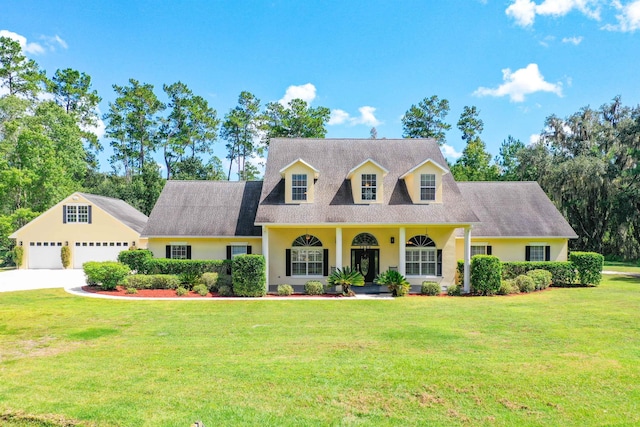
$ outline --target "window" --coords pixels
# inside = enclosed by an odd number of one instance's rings
[[[231,256],[232,260],[235,256],[241,255],[245,255],[248,254],[247,247],[246,245],[232,245],[231,248]]]
[[[539,261],[545,261],[545,246],[539,245],[541,246],[530,246],[529,262],[530,261],[536,262]]]
[[[362,174],[361,179],[361,199],[364,201],[377,201],[377,178],[375,174]]]
[[[422,235],[412,237],[407,243],[405,255],[406,257],[406,276],[435,276],[441,274],[441,268],[440,251],[436,250],[435,242],[427,236]]]
[[[69,223],[90,223],[90,207],[87,205],[68,205],[64,207],[65,212],[64,215],[64,222]]]
[[[470,254],[472,258],[475,255],[486,255],[487,253],[486,246],[484,245],[472,245],[471,248],[471,252]]]
[[[297,201],[307,201],[307,174],[292,174],[292,200]]]
[[[435,174],[420,174],[420,201],[434,201],[436,193],[436,187]]]
[[[171,249],[170,254],[171,259],[188,259],[187,254],[187,245],[171,245]]]
[[[322,248],[322,242],[316,237],[308,234],[300,236],[293,241],[292,247],[288,252],[287,257],[289,260],[290,275],[295,276],[322,276],[325,268],[325,252]]]

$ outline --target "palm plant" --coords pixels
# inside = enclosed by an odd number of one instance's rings
[[[411,285],[402,274],[397,271],[393,270],[388,270],[385,272],[380,274],[376,277],[374,281],[378,284],[387,286],[391,292],[394,297],[398,296],[402,296],[406,295],[409,291]]]
[[[327,279],[327,283],[331,286],[341,286],[343,295],[348,296],[352,296],[355,294],[351,289],[352,286],[364,286],[365,282],[364,277],[361,273],[356,270],[354,270],[347,266],[342,269],[336,268]]]

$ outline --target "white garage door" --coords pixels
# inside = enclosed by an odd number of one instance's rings
[[[28,259],[28,268],[33,269],[62,269],[61,252],[62,242],[29,242]]]
[[[128,249],[128,242],[76,242],[74,247],[73,260],[74,268],[78,269],[82,268],[82,264],[89,261],[117,261],[118,254],[122,251]]]

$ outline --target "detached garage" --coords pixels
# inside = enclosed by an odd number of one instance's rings
[[[61,248],[68,245],[71,249],[71,267],[80,269],[86,261],[105,261],[116,260],[119,253],[132,247],[146,247],[146,239],[141,240],[140,233],[148,221],[146,216],[122,200],[84,193],[74,193],[14,233],[10,237],[16,240],[16,244],[24,247],[24,258],[21,268],[38,269],[62,269]]]

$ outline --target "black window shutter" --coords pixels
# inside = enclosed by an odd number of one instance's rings
[[[545,246],[545,261],[550,261],[550,246]]]
[[[187,259],[191,259],[192,256],[191,245],[187,245],[186,248],[186,255]]]
[[[488,255],[492,255],[492,246],[490,245],[489,244],[486,248],[486,254]]]
[[[92,207],[90,204],[88,207],[88,223],[91,224],[92,222]]]
[[[291,276],[291,249],[286,249],[286,276]]]
[[[247,247],[247,254],[252,254],[252,247],[253,246],[249,245]]]
[[[171,257],[171,245],[166,245],[166,252],[165,254],[167,259],[170,259]]]
[[[231,247],[229,244],[227,247],[226,245],[226,259],[231,260],[232,256],[232,252]]]
[[[438,276],[442,276],[442,250],[440,249],[438,250],[437,251],[437,270],[436,275]]]
[[[324,249],[323,252],[323,276],[328,276],[329,274],[329,251],[328,249]]]
[[[530,246],[525,246],[525,259],[526,261],[530,261]]]
[[[63,205],[63,224],[67,222],[66,214],[67,212],[66,213],[67,209],[67,206],[65,205]]]

